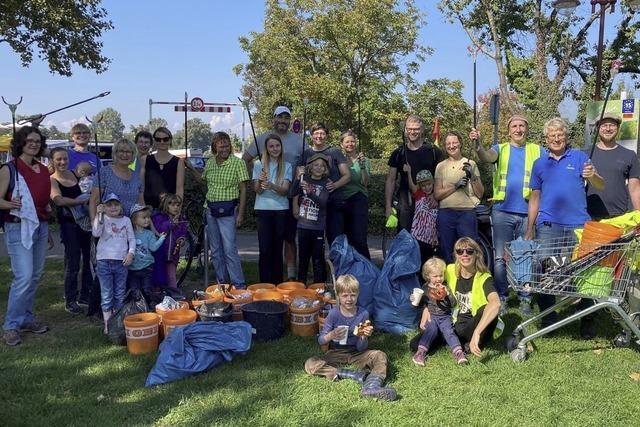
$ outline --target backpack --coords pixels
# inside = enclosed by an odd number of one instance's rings
[[[8,187],[6,193],[1,197],[6,199],[6,195],[13,192],[15,185],[18,173],[15,161],[10,161],[0,166],[0,169],[5,166],[9,167],[10,178]],[[0,210],[0,229],[4,230],[5,217],[8,213],[8,210]]]

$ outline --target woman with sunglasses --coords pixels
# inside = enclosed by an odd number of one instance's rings
[[[489,340],[493,338],[499,321],[500,300],[493,283],[493,279],[486,265],[480,248],[476,241],[468,237],[463,237],[455,242],[454,249],[455,263],[447,265],[445,272],[445,280],[455,299],[458,313],[454,325],[454,330],[466,352],[471,352],[478,357]],[[437,325],[432,322],[427,322],[424,333],[438,335]],[[417,349],[421,334],[411,339],[410,348],[414,353]]]
[[[47,326],[37,322],[33,313],[35,294],[44,269],[47,242],[52,248],[52,241],[48,231],[49,199],[51,186],[48,169],[35,158],[42,156],[46,148],[45,138],[36,127],[25,126],[17,131],[10,144],[11,152],[14,160],[0,168],[0,208],[4,221],[4,238],[10,259],[13,277],[9,292],[3,328],[5,343],[10,346],[15,346],[21,343],[20,333],[27,332],[41,334],[50,330]]]
[[[160,195],[164,193],[175,194],[182,198],[184,194],[184,187],[185,165],[184,160],[177,157],[169,153],[172,140],[172,133],[165,127],[159,127],[153,134],[153,138],[156,151],[152,154],[147,155],[142,161],[141,171],[141,175],[144,179],[144,198],[147,205],[151,205],[154,209],[158,209],[160,205]]]

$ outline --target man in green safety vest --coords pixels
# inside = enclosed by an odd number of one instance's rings
[[[513,115],[507,122],[509,141],[493,145],[487,149],[481,144],[479,131],[473,127],[469,135],[470,139],[477,141],[476,147],[480,161],[494,164],[495,168],[493,180],[493,204],[491,218],[494,253],[495,260],[494,267],[495,286],[502,301],[506,301],[508,294],[508,287],[504,254],[505,243],[525,236],[527,224],[528,202],[531,191],[529,186],[533,164],[545,151],[540,145],[527,140],[528,130],[528,121],[523,115]],[[523,315],[531,316],[531,298],[529,294],[519,292],[520,308]]]

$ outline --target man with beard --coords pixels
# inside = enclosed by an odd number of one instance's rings
[[[297,164],[302,155],[303,147],[302,140],[302,133],[297,134],[289,130],[291,119],[291,110],[286,106],[280,105],[275,108],[273,116],[273,128],[257,136],[257,141],[248,145],[243,154],[243,160],[246,162],[250,177],[253,170],[253,162],[257,155],[256,143],[259,147],[261,156],[266,151],[265,144],[266,139],[270,134],[275,133],[281,138],[285,162],[289,162],[292,166]],[[295,237],[296,239],[297,222],[292,213],[292,208],[291,199],[289,199],[289,210],[285,227],[285,259],[287,266],[287,278],[295,278],[297,270],[296,261],[296,255],[297,251]]]

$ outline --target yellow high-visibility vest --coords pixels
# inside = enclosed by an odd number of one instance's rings
[[[507,177],[511,144],[507,143],[499,144],[499,153],[498,166],[493,178],[493,195],[492,199],[495,201],[503,201],[506,196]],[[530,181],[533,164],[541,155],[541,148],[538,144],[532,143],[525,143],[525,156],[524,173],[522,194],[524,199],[528,200],[531,194]]]

